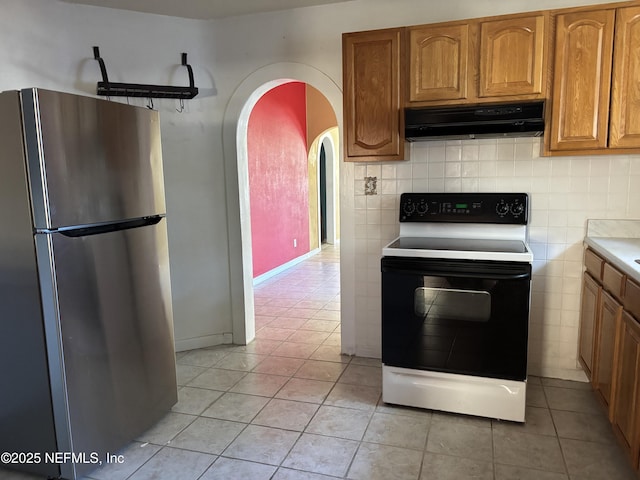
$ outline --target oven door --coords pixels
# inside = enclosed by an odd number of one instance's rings
[[[531,273],[530,263],[463,260],[451,260],[397,257],[384,257],[381,262],[382,272],[382,360],[384,365],[513,380],[526,380],[528,327]]]

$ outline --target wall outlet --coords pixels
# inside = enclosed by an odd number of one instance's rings
[[[293,247],[296,248],[297,248],[297,239],[293,239]]]

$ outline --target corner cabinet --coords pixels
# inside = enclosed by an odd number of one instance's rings
[[[549,154],[574,155],[597,153],[634,153],[640,151],[640,90],[637,86],[637,80],[640,73],[640,59],[637,53],[637,46],[640,41],[640,6],[625,7],[563,13],[556,16],[556,32],[551,124],[548,134],[548,141],[545,147]]]
[[[544,11],[535,14],[494,17],[470,21],[408,27],[408,45],[410,65],[408,102],[413,104],[438,105],[514,100],[543,99],[546,94],[546,64],[548,44],[549,14]]]
[[[343,84],[345,139],[345,161],[360,161],[364,162],[398,160],[404,159],[404,125],[402,111],[404,91],[402,87],[403,49],[404,29],[387,29],[365,32],[343,34]]]

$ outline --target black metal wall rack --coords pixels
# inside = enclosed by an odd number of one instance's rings
[[[182,53],[181,65],[187,68],[189,79],[189,87],[171,86],[164,86],[141,84],[123,83],[109,82],[105,64],[100,54],[99,47],[93,46],[94,57],[99,63],[102,76],[102,81],[97,83],[97,95],[106,96],[140,97],[149,98],[162,98],[191,99],[195,97],[198,93],[198,89],[194,84],[194,77],[192,68],[187,62],[187,53]]]

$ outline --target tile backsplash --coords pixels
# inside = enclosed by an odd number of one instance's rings
[[[356,296],[355,314],[356,342],[358,355],[380,356],[380,275],[379,264],[382,247],[398,235],[398,203],[401,192],[426,192],[496,191],[529,193],[531,208],[529,240],[534,256],[529,352],[529,374],[569,379],[585,379],[577,363],[583,244],[588,219],[640,219],[640,155],[561,157],[540,157],[541,138],[519,138],[511,139],[407,143],[407,162],[360,164],[354,167],[355,242]],[[377,177],[377,195],[366,195],[362,181],[367,177]]]

